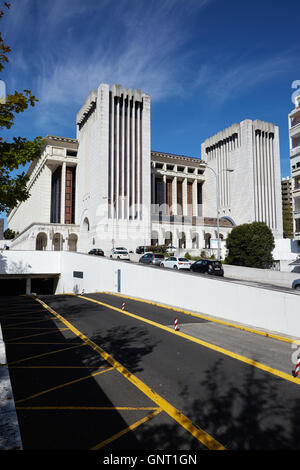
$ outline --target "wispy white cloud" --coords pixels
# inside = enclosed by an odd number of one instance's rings
[[[131,88],[139,88],[150,94],[154,101],[182,92],[183,88],[182,73],[187,55],[184,46],[190,38],[190,24],[196,13],[216,0],[189,0],[185,2],[178,0],[146,0],[91,0],[84,2],[76,0],[23,0],[9,13],[5,31],[9,41],[12,36],[19,38],[14,41],[15,50],[12,55],[14,72],[20,72],[10,77],[10,83],[20,81],[20,77],[30,78],[31,82],[27,87],[34,90],[40,101],[38,119],[45,124],[47,120],[55,120],[54,106],[80,106],[91,89],[97,87],[101,82],[118,83]]]
[[[252,92],[255,87],[264,84],[270,83],[271,88],[273,85],[273,81],[290,71],[299,56],[299,51],[285,51],[281,54],[263,59],[254,59],[242,62],[232,57],[227,62],[223,59],[220,64],[217,58],[205,64],[200,67],[193,84],[193,89],[202,89],[203,93],[215,102],[222,103],[232,98],[236,98],[246,93]]]

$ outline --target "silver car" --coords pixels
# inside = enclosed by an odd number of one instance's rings
[[[140,263],[148,264],[152,264],[160,266],[161,262],[164,260],[164,256],[163,254],[151,253],[145,253],[139,260]]]

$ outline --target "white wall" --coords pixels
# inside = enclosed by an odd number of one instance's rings
[[[243,285],[197,276],[187,276],[183,273],[160,269],[154,269],[150,267],[105,259],[95,259],[87,255],[78,255],[76,260],[76,254],[62,253],[63,261],[63,268],[61,280],[58,286],[58,292],[79,292],[83,289],[87,292],[97,292],[104,291],[117,292],[117,270],[121,269],[121,294],[155,301],[207,314],[252,326],[300,337],[300,296],[296,293],[288,293]],[[84,279],[72,279],[69,274],[74,270],[80,270],[84,271]]]
[[[16,232],[21,232],[33,222],[46,223],[50,222],[51,185],[51,169],[46,165],[44,165],[37,176],[33,183],[29,188],[30,197],[25,201],[21,203],[15,208],[11,212],[8,217],[8,224],[9,228]]]
[[[236,279],[241,279],[253,281],[269,283],[278,286],[284,287],[291,288],[293,280],[300,278],[300,272],[296,273],[279,271],[264,269],[260,269],[244,267],[237,266],[231,265],[223,265],[225,276]]]
[[[300,337],[300,296],[296,293],[289,293],[248,286],[200,276],[188,276],[183,273],[149,267],[128,262],[114,261],[104,258],[68,252],[17,252],[7,251],[0,255],[0,273],[11,272],[16,268],[20,274],[23,268],[25,273],[54,273],[61,272],[61,277],[58,284],[56,293],[81,293],[83,288],[86,292],[97,292],[104,291],[117,292],[117,271],[121,270],[121,294],[137,297],[195,311],[252,326],[294,336]],[[83,279],[73,277],[73,271],[83,271]]]

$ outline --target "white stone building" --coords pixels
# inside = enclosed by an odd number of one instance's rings
[[[264,222],[271,228],[275,238],[283,238],[280,164],[279,137],[278,126],[257,120],[253,121],[248,119],[233,125],[210,138],[205,140],[201,147],[202,158],[213,171],[205,170],[206,181],[203,192],[204,208],[204,214],[216,213],[216,175],[219,175],[220,214],[232,220],[235,224],[250,223],[254,221]]]
[[[9,228],[19,234],[10,244],[11,249],[37,250],[54,250],[59,251],[64,250],[77,251],[79,228],[75,223],[75,185],[78,141],[73,139],[51,136],[46,136],[44,148],[40,158],[32,162],[28,170],[30,178],[28,184],[30,196],[25,202],[20,203],[10,211],[7,218]]]
[[[175,245],[182,254],[186,251],[197,254],[204,249],[216,253],[217,226],[216,181],[219,174],[219,202],[220,238],[224,240],[234,225],[255,221],[266,221],[277,238],[282,237],[281,189],[278,127],[269,123],[246,120],[229,128],[206,140],[201,147],[203,159],[152,151],[150,145],[150,96],[138,90],[127,89],[117,85],[100,84],[97,90],[92,91],[76,116],[77,139],[47,136],[45,148],[40,158],[29,167],[30,178],[29,185],[31,197],[12,210],[8,216],[8,227],[20,233],[11,244],[11,249],[73,250],[87,252],[92,248],[101,248],[108,254],[113,246],[123,246],[134,251],[138,245],[169,244]]]
[[[290,152],[291,183],[292,197],[293,221],[294,225],[294,239],[300,242],[300,94],[295,97],[295,107],[288,116],[289,130]]]

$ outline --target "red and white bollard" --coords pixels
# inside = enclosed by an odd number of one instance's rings
[[[294,376],[297,377],[300,369],[300,356],[298,356],[297,361],[296,367],[294,372]]]
[[[84,295],[84,289],[82,289],[81,295]]]
[[[122,302],[122,310],[125,310],[125,302]]]
[[[178,329],[178,320],[176,317],[174,320],[174,327],[177,332]]]

